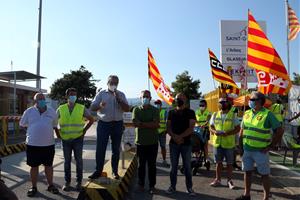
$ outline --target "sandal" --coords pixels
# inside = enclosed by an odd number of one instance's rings
[[[54,194],[58,194],[59,192],[59,191],[54,185],[50,185],[47,190],[52,193]]]
[[[37,188],[35,187],[33,187],[29,189],[27,193],[28,198],[29,197],[31,197],[35,196],[36,192],[37,194]]]

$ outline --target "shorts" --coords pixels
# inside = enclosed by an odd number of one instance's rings
[[[45,166],[52,166],[55,152],[55,147],[54,145],[46,146],[35,146],[27,145],[26,153],[27,157],[27,165],[29,165],[31,167],[37,167],[42,164]]]
[[[214,158],[216,163],[221,163],[222,161],[223,163],[224,157],[227,164],[228,165],[229,165],[233,164],[234,158],[234,148],[228,149],[227,149],[220,147],[216,147],[218,148],[214,148]]]
[[[259,151],[249,151],[245,150],[242,159],[242,167],[243,171],[250,171],[254,170],[254,163],[256,163],[257,170],[259,174],[264,175],[269,175],[270,173],[269,158],[269,154],[267,153],[263,153]]]
[[[164,149],[166,148],[166,135],[164,132],[163,134],[159,134],[159,143],[161,148]]]

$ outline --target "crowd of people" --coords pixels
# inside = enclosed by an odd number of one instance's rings
[[[177,175],[181,155],[186,187],[188,195],[194,196],[191,166],[192,148],[191,138],[194,133],[195,126],[201,128],[210,138],[213,149],[213,157],[216,164],[215,177],[210,184],[213,188],[221,185],[221,172],[223,168],[223,163],[226,163],[227,173],[227,185],[230,189],[234,189],[233,165],[235,161],[235,150],[238,145],[242,159],[242,167],[244,171],[245,192],[236,200],[250,200],[250,196],[252,172],[256,163],[258,173],[261,175],[264,194],[263,200],[269,199],[270,189],[270,183],[269,179],[270,169],[268,151],[280,141],[283,134],[282,121],[280,117],[281,108],[274,107],[269,110],[263,107],[266,99],[261,92],[252,92],[249,102],[249,109],[244,113],[242,122],[239,121],[232,106],[232,102],[227,96],[223,96],[218,100],[219,111],[211,113],[207,110],[207,103],[204,99],[200,100],[199,107],[196,112],[188,107],[188,100],[183,93],[178,93],[175,98],[174,108],[167,112],[162,106],[162,102],[158,100],[151,104],[151,91],[143,90],[140,95],[141,102],[139,106],[135,106],[132,111],[132,119],[135,130],[135,141],[138,160],[138,187],[139,191],[145,191],[146,167],[148,172],[149,194],[156,194],[156,163],[158,151],[160,145],[164,166],[170,167],[170,187],[165,189],[167,194],[176,193]],[[128,112],[130,109],[124,93],[117,89],[119,82],[118,76],[112,75],[108,77],[107,88],[97,93],[89,109],[77,102],[77,90],[73,88],[68,88],[65,93],[67,103],[60,105],[56,111],[46,105],[45,96],[41,93],[37,93],[34,97],[34,105],[24,112],[20,121],[20,126],[26,129],[27,133],[26,139],[27,151],[26,149],[27,163],[30,167],[30,176],[32,185],[27,192],[27,196],[34,197],[38,191],[37,184],[40,165],[44,165],[46,178],[48,183],[48,191],[55,194],[60,192],[53,182],[53,162],[55,151],[54,132],[61,139],[64,158],[64,175],[65,183],[61,189],[68,192],[71,187],[71,163],[73,151],[76,162],[76,183],[75,187],[79,192],[82,188],[83,161],[82,156],[84,136],[94,122],[91,111],[97,111],[99,119],[97,123],[97,137],[95,161],[96,165],[95,170],[88,178],[96,179],[104,175],[103,170],[107,145],[110,137],[112,144],[112,155],[111,160],[112,178],[119,179],[118,167],[122,134],[124,129],[123,120],[123,112]],[[168,134],[170,138],[169,144],[170,164],[166,160],[166,139]],[[208,143],[204,144],[205,164],[209,163],[208,154]]]

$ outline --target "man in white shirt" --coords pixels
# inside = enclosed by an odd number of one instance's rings
[[[26,151],[27,159],[27,165],[31,166],[30,173],[32,186],[27,193],[27,196],[32,197],[37,193],[37,183],[39,171],[39,165],[43,164],[45,167],[45,174],[47,179],[48,185],[48,191],[55,194],[59,193],[58,189],[53,185],[53,162],[55,150],[54,133],[53,129],[57,127],[57,116],[55,111],[51,108],[46,106],[45,96],[41,93],[37,93],[34,97],[34,106],[31,107],[24,111],[23,115],[20,121],[20,126],[27,129],[26,138],[26,143],[27,147]]]

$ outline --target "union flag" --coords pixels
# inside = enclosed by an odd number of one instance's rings
[[[209,49],[209,56],[212,74],[213,78],[220,83],[221,83],[221,89],[222,93],[232,93],[239,94],[239,89],[238,87],[232,78],[229,74],[224,68],[220,61],[217,58],[213,52]]]
[[[158,69],[155,61],[149,48],[148,49],[148,71],[149,77],[152,81],[155,90],[160,98],[164,100],[167,104],[171,105],[174,99],[172,96],[170,89],[165,83]]]
[[[291,82],[289,76],[285,67],[280,57],[275,49],[271,43],[268,39],[263,31],[252,15],[250,11],[248,13],[248,46],[247,53],[248,66],[255,69],[257,73],[260,90],[267,92],[264,94],[270,93],[283,94],[287,94],[291,86]]]

